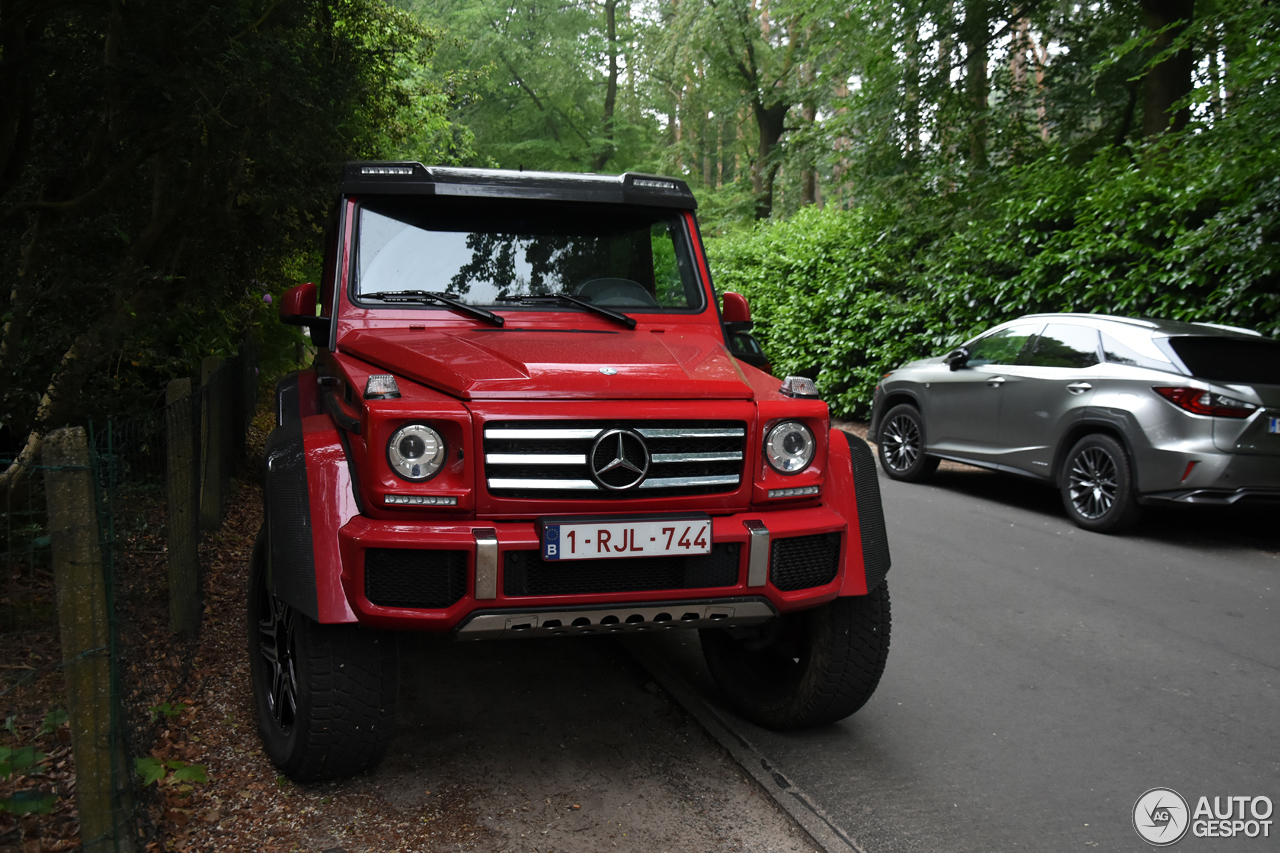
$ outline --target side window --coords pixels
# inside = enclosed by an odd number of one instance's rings
[[[1086,368],[1099,363],[1098,350],[1099,338],[1096,329],[1083,326],[1060,324],[1049,324],[1037,338],[1027,363],[1033,366],[1072,368]]]
[[[1104,357],[1107,362],[1147,368],[1169,372],[1173,372],[1174,368],[1170,362],[1152,356],[1141,353],[1103,332],[1101,334]]]
[[[688,264],[677,247],[676,231],[680,228],[678,220],[654,223],[651,227],[650,234],[653,274],[658,304],[663,306],[686,307],[690,305],[685,281],[692,276],[692,270],[687,268]]]
[[[970,355],[966,366],[973,367],[991,364],[1012,365],[1017,363],[1019,357],[1036,328],[1035,326],[1015,326],[1000,331],[980,339],[970,346]]]

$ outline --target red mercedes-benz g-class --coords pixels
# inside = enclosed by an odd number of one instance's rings
[[[349,163],[327,244],[321,283],[296,286],[282,299],[282,321],[307,326],[317,349],[313,366],[277,385],[277,425],[265,449],[265,523],[251,561],[248,618],[253,688],[265,750],[283,772],[298,781],[340,778],[372,767],[388,748],[398,684],[397,631],[449,632],[459,640],[697,629],[710,671],[732,707],[760,725],[784,729],[832,722],[860,709],[881,679],[889,644],[888,551],[873,459],[866,443],[829,427],[828,410],[807,378],[779,380],[732,357],[725,341],[750,323],[747,301],[730,292],[718,306],[685,182],[637,173],[614,176],[429,168],[410,162]]]

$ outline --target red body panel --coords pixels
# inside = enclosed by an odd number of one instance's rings
[[[854,596],[867,594],[866,574],[860,544],[862,540],[857,509],[857,498],[853,480],[851,455],[847,441],[862,440],[855,438],[846,438],[833,429],[829,436],[829,453],[828,464],[832,473],[826,491],[826,499],[847,523],[847,531],[842,558],[842,582],[839,595]]]
[[[638,326],[636,330],[595,328],[589,332],[548,329],[545,322],[523,327],[525,318],[516,316],[505,328],[356,330],[342,337],[341,350],[462,400],[505,399],[747,399],[752,395],[716,327],[678,327]],[[602,366],[617,370],[613,375],[600,374]]]
[[[338,532],[354,517],[359,515],[354,496],[348,465],[337,431],[328,416],[316,415],[302,419],[312,526],[312,544],[315,559],[318,615],[321,623],[351,622],[357,620],[341,584],[342,562],[338,547]]]
[[[686,214],[707,306],[698,314],[627,313],[638,322],[634,331],[594,314],[529,307],[499,310],[507,324],[500,329],[447,310],[357,306],[347,297],[348,263],[341,261],[337,292],[322,312],[335,315],[334,353],[321,346],[315,366],[327,384],[320,388],[313,371],[299,377],[320,622],[362,622],[388,628],[449,631],[476,609],[548,607],[763,595],[781,612],[813,607],[838,596],[867,594],[850,454],[843,437],[830,432],[826,403],[781,395],[778,380],[733,358],[727,350],[695,221]],[[739,486],[720,494],[535,499],[493,495],[487,489],[483,456],[485,425],[496,421],[603,422],[639,420],[740,422],[746,429]],[[537,518],[553,515],[637,515],[691,511],[711,514],[713,543],[740,543],[738,581],[731,587],[640,592],[508,597],[504,593],[504,554],[539,549]],[[365,596],[365,554],[368,548],[463,551],[467,556],[467,592],[455,604],[443,609],[378,607]],[[786,593],[772,585],[747,587],[749,534],[744,522],[763,522],[772,540],[840,532],[842,542],[836,578],[821,586]],[[426,423],[442,437],[446,450],[444,466],[427,481],[410,483],[394,475],[386,456],[389,437],[408,423]],[[813,462],[798,475],[781,475],[766,462],[762,442],[767,430],[782,419],[803,421],[816,438]],[[498,542],[497,597],[478,601],[475,597],[476,529],[496,531]],[[373,373],[394,373],[400,398],[363,400],[364,384]],[[457,506],[389,505],[387,495],[456,498]],[[348,198],[339,258],[351,258],[355,201]],[[819,495],[769,498],[769,491],[818,486]],[[324,411],[334,412],[349,430],[340,436],[334,419]]]

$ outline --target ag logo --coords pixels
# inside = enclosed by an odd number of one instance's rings
[[[1188,828],[1190,817],[1186,801],[1175,790],[1164,788],[1153,788],[1144,793],[1135,803],[1133,811],[1133,826],[1143,840],[1154,846],[1166,846],[1174,844],[1184,836]]]

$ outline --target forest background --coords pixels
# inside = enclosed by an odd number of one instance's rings
[[[864,414],[879,373],[911,358],[934,353],[992,324],[1031,311],[1091,311],[1221,322],[1280,333],[1278,264],[1280,9],[1262,0],[1116,0],[1109,2],[946,0],[77,0],[0,0],[0,452],[34,454],[44,430],[107,413],[158,407],[165,379],[194,374],[201,356],[231,352],[246,326],[261,325],[269,358],[285,359],[298,333],[274,322],[271,301],[290,285],[318,275],[317,253],[344,159],[409,158],[437,164],[680,175],[696,193],[717,287],[749,296],[762,342],[780,372],[815,375],[835,414]]]

